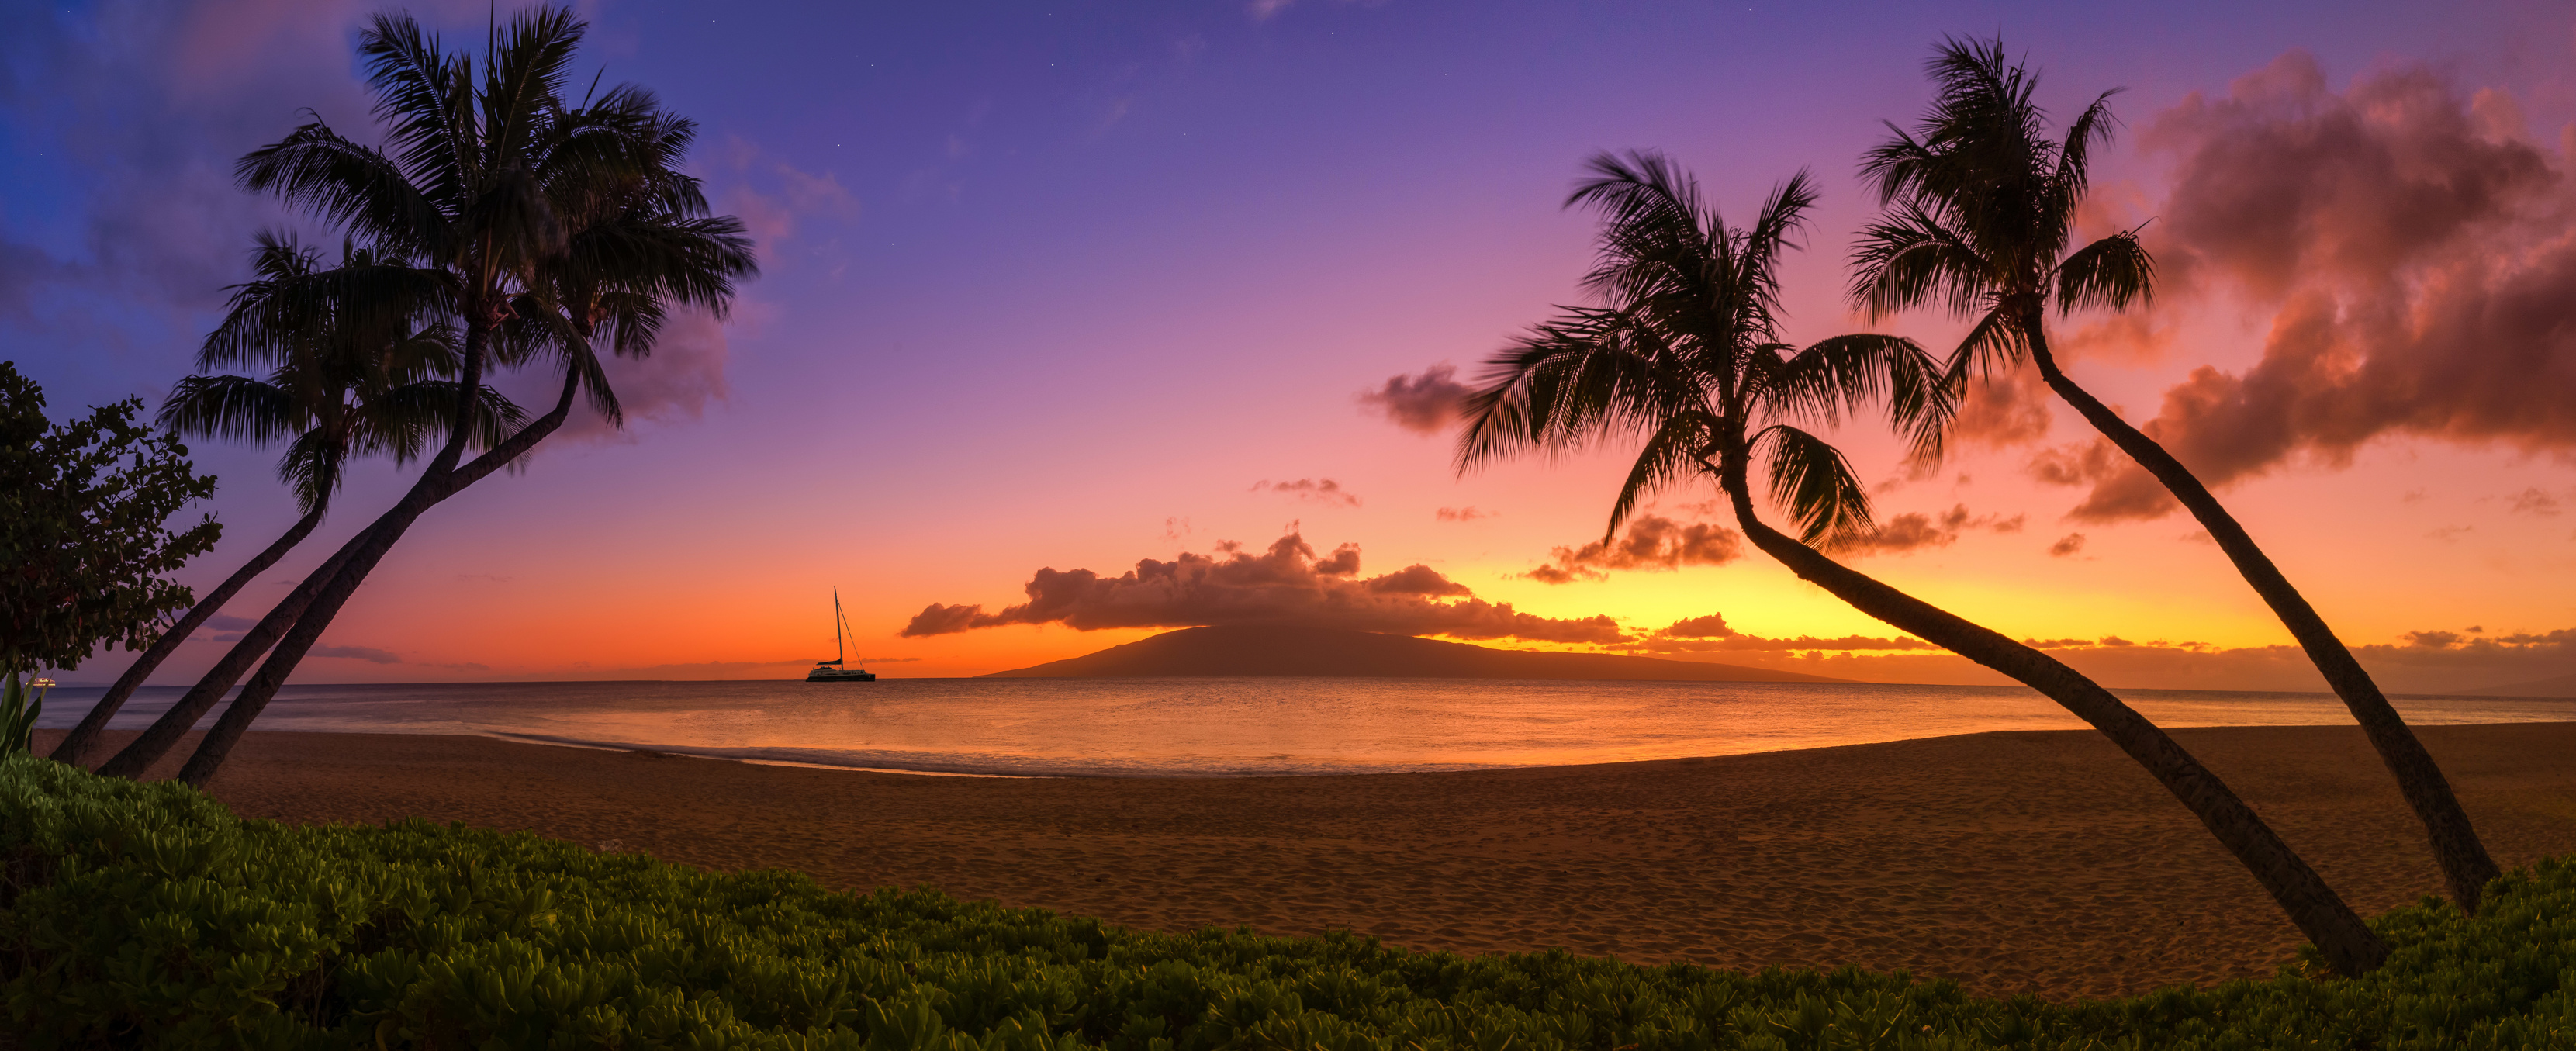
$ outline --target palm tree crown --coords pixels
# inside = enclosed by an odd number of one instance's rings
[[[1720,470],[1712,456],[1744,467],[1761,458],[1773,497],[1789,512],[1805,540],[1831,545],[1858,537],[1872,528],[1868,495],[1838,449],[1798,424],[1833,423],[1862,404],[1887,398],[1900,427],[1917,447],[1935,447],[1955,403],[1931,359],[1910,340],[1878,335],[1839,335],[1800,350],[1781,340],[1778,267],[1817,196],[1804,172],[1775,187],[1750,227],[1731,227],[1671,162],[1655,154],[1601,155],[1566,203],[1596,205],[1605,216],[1599,260],[1583,284],[1609,305],[1565,310],[1492,361],[1481,388],[1468,399],[1458,458],[1463,470],[1526,450],[1565,451],[1633,435],[1645,443],[1611,511],[1610,531],[1655,491]]]
[[[234,287],[232,306],[199,352],[199,368],[268,366],[267,378],[205,373],[184,378],[160,411],[160,422],[180,433],[287,446],[278,469],[307,512],[323,505],[342,479],[346,459],[353,454],[391,454],[399,464],[420,456],[425,441],[453,419],[459,384],[440,379],[458,371],[454,329],[439,318],[447,304],[444,282],[369,247],[346,243],[339,266],[325,268],[317,251],[284,234],[261,233],[253,258],[255,280]],[[525,417],[517,406],[485,386],[471,441],[486,448]]]
[[[2029,355],[2044,311],[2053,299],[2058,310],[2124,309],[2150,299],[2155,268],[2133,230],[2114,233],[2068,253],[2087,186],[2090,150],[2110,139],[2113,123],[2105,91],[2055,140],[2047,133],[2045,113],[2032,101],[2038,78],[2007,60],[2001,42],[1946,40],[1927,67],[1939,90],[1937,101],[1912,133],[1890,124],[1894,136],[1865,156],[1861,170],[1887,212],[1864,227],[1853,256],[1852,299],[1872,318],[1927,304],[1979,319],[1949,362],[1954,371],[2015,365]]]

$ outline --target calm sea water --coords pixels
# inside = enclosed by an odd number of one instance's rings
[[[1206,776],[1414,771],[1646,760],[1852,744],[2006,729],[2077,729],[2085,725],[2033,691],[2019,688],[1843,684],[1510,681],[1401,678],[1243,678],[1239,679],[889,679],[871,683],[810,684],[799,681],[517,683],[288,686],[261,716],[262,730],[459,734],[582,746],[646,749],[741,760],[930,773],[1078,776]],[[2120,696],[2165,726],[2345,724],[2350,716],[2330,694],[2122,690]],[[2576,699],[2405,697],[2393,703],[2418,724],[2576,721]],[[85,714],[101,688],[54,689],[40,725],[67,728]],[[114,726],[140,729],[176,701],[181,688],[147,688],[121,711]]]

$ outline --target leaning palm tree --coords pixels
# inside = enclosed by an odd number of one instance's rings
[[[2032,101],[2038,78],[2007,59],[2001,41],[1959,41],[1945,41],[1927,67],[1937,87],[1935,101],[1913,133],[1891,126],[1894,136],[1866,155],[1861,169],[1888,210],[1865,228],[1856,249],[1852,299],[1872,317],[1930,305],[1976,320],[1949,363],[1955,377],[2034,364],[2049,387],[2106,438],[2157,479],[2193,515],[2292,634],[2362,727],[2424,827],[2451,894],[2465,911],[2475,913],[2484,885],[2500,874],[2438,765],[2345,645],[2209,490],[2167,450],[2069,378],[2050,350],[2045,327],[2047,310],[2124,309],[2149,300],[2154,263],[2133,231],[2117,233],[2069,251],[2088,180],[2088,153],[2111,136],[2110,91],[2096,98],[2057,140],[2049,136],[2044,112]]]
[[[180,434],[286,446],[277,471],[297,497],[303,514],[289,529],[196,603],[126,670],[52,754],[56,760],[84,766],[108,724],[143,681],[180,645],[254,578],[277,562],[319,526],[351,455],[391,454],[399,464],[417,457],[426,435],[442,430],[455,405],[455,384],[439,380],[457,367],[448,328],[428,318],[440,312],[444,297],[440,282],[359,245],[344,245],[341,264],[325,268],[318,252],[285,235],[263,232],[253,253],[254,280],[235,287],[231,308],[200,350],[199,368],[270,365],[266,379],[228,374],[184,378],[159,413],[162,425]],[[486,387],[478,443],[487,447],[524,414]]]
[[[243,157],[235,174],[248,189],[273,193],[445,280],[461,335],[460,391],[479,390],[518,301],[528,296],[538,263],[563,252],[568,231],[553,202],[568,189],[630,172],[647,160],[635,147],[652,114],[633,110],[631,93],[613,92],[598,107],[577,107],[564,97],[564,81],[584,26],[565,8],[523,13],[492,34],[480,69],[471,54],[449,53],[409,15],[379,14],[359,41],[387,147],[382,150],[349,139],[318,119]],[[430,507],[520,455],[562,422],[570,398],[470,464],[460,464],[479,419],[475,404],[460,394],[449,432],[406,495],[310,574],[164,715],[100,771],[139,777],[267,653],[282,675],[300,661],[312,638],[287,643],[310,618],[313,638],[411,524]]]
[[[710,216],[698,180],[676,170],[694,136],[694,123],[661,110],[650,93],[623,87],[589,111],[620,124],[626,137],[624,164],[594,167],[549,187],[548,200],[568,233],[564,251],[542,257],[521,277],[510,316],[494,333],[495,360],[514,365],[550,353],[560,361],[564,380],[557,408],[499,448],[458,470],[448,494],[497,469],[563,421],[578,393],[588,391],[592,407],[616,426],[623,415],[595,348],[605,346],[621,357],[649,356],[669,304],[693,305],[724,316],[737,279],[757,272],[751,244],[734,216]],[[343,590],[308,609],[182,767],[180,779],[201,787],[211,778],[349,593]]]
[[[1779,339],[1776,266],[1816,196],[1804,173],[1779,186],[1749,228],[1732,228],[1700,201],[1694,183],[1659,155],[1602,156],[1567,203],[1593,205],[1605,214],[1600,263],[1585,282],[1604,305],[1567,311],[1494,359],[1468,404],[1458,455],[1462,471],[1525,452],[1559,453],[1634,438],[1644,444],[1610,512],[1610,532],[1649,495],[1708,479],[1716,482],[1754,546],[1863,612],[2023,682],[2085,719],[2152,774],[2232,852],[2340,973],[2359,974],[2380,964],[2389,950],[2327,884],[2237,796],[2170,737],[2105,689],[2049,656],[1857,572],[1818,550],[1859,538],[1872,527],[1867,493],[1836,448],[1800,425],[1832,424],[1882,397],[1919,454],[1936,452],[1957,387],[1910,340],[1849,334],[1797,349]],[[1758,460],[1772,499],[1787,508],[1801,535],[1792,537],[1762,522],[1750,489]]]

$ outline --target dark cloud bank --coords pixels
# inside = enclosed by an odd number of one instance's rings
[[[929,605],[899,633],[909,638],[1008,625],[1058,623],[1081,630],[1255,624],[1315,626],[1408,635],[1438,634],[1463,639],[1515,638],[1540,642],[1605,644],[1619,642],[1624,634],[1609,616],[1559,620],[1518,612],[1509,603],[1488,603],[1428,566],[1419,564],[1376,577],[1361,578],[1358,546],[1346,544],[1321,558],[1299,533],[1291,532],[1258,553],[1231,542],[1219,545],[1215,556],[1183,553],[1170,562],[1147,558],[1119,577],[1104,577],[1090,570],[1040,569],[1024,587],[1030,601],[987,614],[981,605]]]
[[[1398,426],[1423,434],[1437,434],[1457,418],[1462,401],[1471,389],[1455,380],[1455,366],[1443,363],[1426,368],[1421,374],[1399,374],[1390,378],[1379,388],[1359,393],[1355,399],[1367,410],[1379,413]]]
[[[980,605],[928,605],[899,634],[909,638],[1013,625],[1059,624],[1081,630],[1275,624],[1479,640],[1514,639],[1781,669],[1880,682],[2007,684],[2009,680],[1919,639],[1899,634],[1769,637],[1739,632],[1717,612],[1649,630],[1626,631],[1611,616],[1549,619],[1476,598],[1468,587],[1423,564],[1364,578],[1357,545],[1345,544],[1321,555],[1295,531],[1260,551],[1225,542],[1211,555],[1184,553],[1170,561],[1145,559],[1115,578],[1085,570],[1039,569],[1023,587],[1030,601],[989,613]],[[2291,645],[2226,649],[2198,643],[2104,637],[2097,639],[2025,639],[2099,681],[2121,687],[2316,691],[2325,687],[2302,652]],[[2576,672],[2576,630],[2484,633],[2474,628],[2461,632],[2428,630],[2409,633],[2402,643],[2356,646],[2355,653],[2389,689],[2404,692],[2441,692],[2535,680]],[[1671,520],[1648,526],[1642,539],[1634,529],[1617,543],[1562,550],[1561,565],[1667,570],[1701,562],[1733,547]],[[1951,528],[1972,528],[1964,514]]]

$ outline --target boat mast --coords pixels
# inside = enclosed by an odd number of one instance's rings
[[[834,587],[833,592],[835,608],[836,632],[836,659],[835,664],[846,669],[846,650],[844,639],[846,623],[837,593],[837,587]]]

